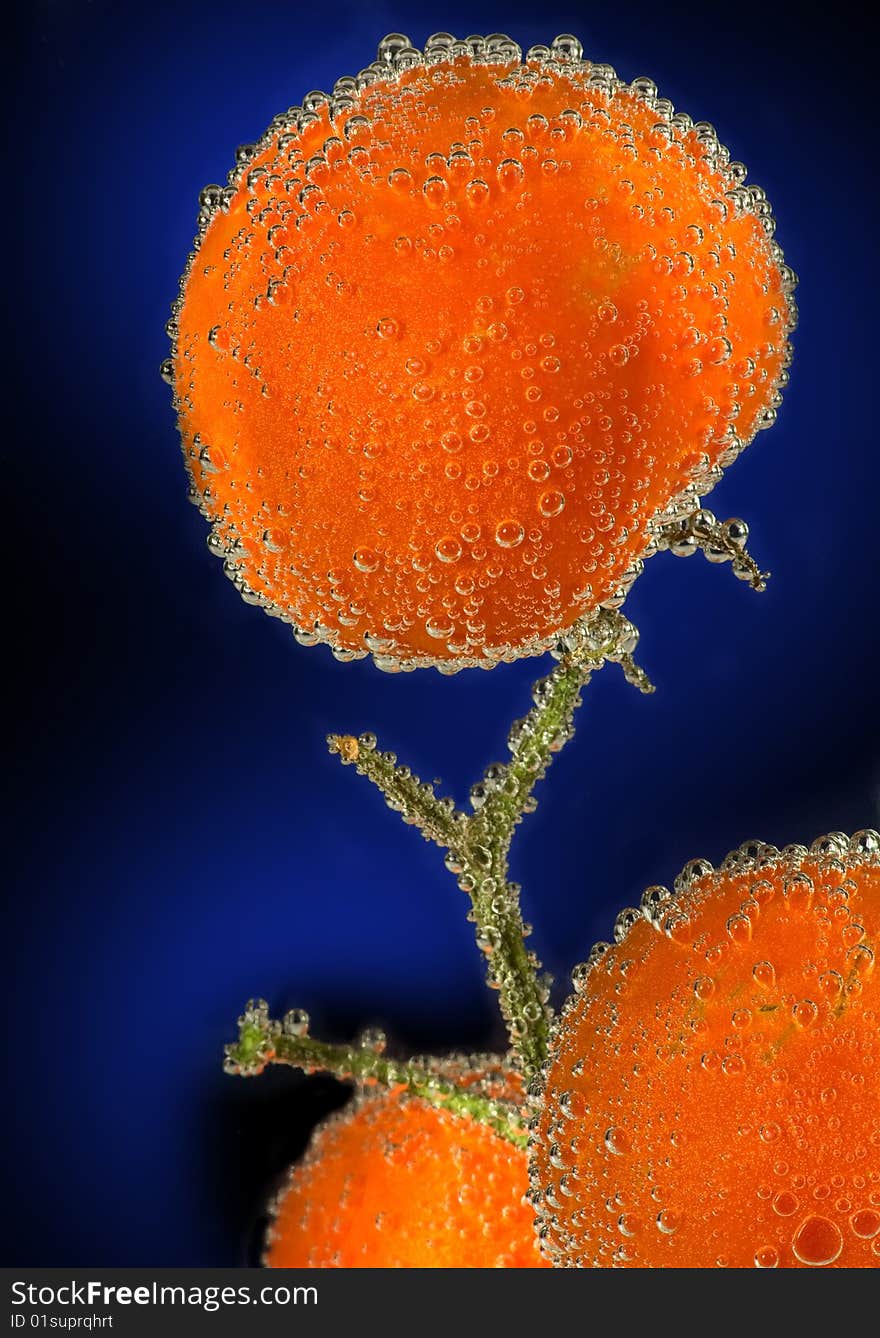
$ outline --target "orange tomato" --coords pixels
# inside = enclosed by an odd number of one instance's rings
[[[705,126],[675,113],[646,79],[623,85],[607,68],[582,61],[573,38],[522,63],[509,39],[456,45],[441,35],[421,54],[392,41],[362,77],[279,117],[224,188],[207,188],[202,225],[172,326],[174,351],[170,372],[195,497],[214,526],[211,545],[244,596],[294,625],[302,641],[326,641],[342,659],[371,652],[383,668],[488,666],[544,649],[580,616],[620,598],[638,573],[659,519],[692,506],[739,449],[772,420],[787,373],[794,276],[783,264],[766,201]]]
[[[482,1124],[399,1092],[382,1091],[360,1099],[319,1128],[304,1159],[292,1168],[289,1179],[274,1205],[265,1262],[272,1267],[429,1267],[547,1267],[537,1248],[532,1213],[525,1200],[527,1185],[526,1152]]]
[[[640,912],[626,912],[617,924],[617,942],[576,973],[577,987],[559,1022],[531,1158],[544,1249],[559,1265],[637,1267],[880,1267],[880,976],[873,960],[880,942],[880,836],[863,832],[850,841],[838,835],[783,852],[754,844],[727,859],[717,872],[700,860],[687,868],[671,900],[664,889],[649,889]]]

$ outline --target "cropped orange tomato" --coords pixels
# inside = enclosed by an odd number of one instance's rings
[[[607,67],[583,61],[574,38],[532,52],[524,64],[510,39],[460,42],[439,34],[422,53],[388,38],[374,66],[277,118],[261,142],[243,155],[229,187],[205,190],[202,226],[173,323],[174,354],[169,367],[194,494],[214,527],[211,544],[244,595],[345,658],[372,652],[382,668],[483,666],[539,652],[582,615],[624,596],[663,516],[692,508],[737,451],[772,420],[787,373],[794,276],[783,264],[766,201],[704,124],[694,125],[642,78],[626,85]]]
[[[849,840],[838,835],[780,852],[755,844],[728,858],[717,873],[700,860],[687,867],[671,899],[665,889],[648,889],[640,912],[623,912],[614,942],[577,973],[577,989],[559,1022],[531,1159],[544,1250],[558,1265],[631,1267],[880,1267],[880,976],[874,962],[880,939],[880,836],[866,831]]]
[[[532,1212],[525,1200],[527,1185],[526,1153],[484,1124],[400,1093],[383,1091],[359,1100],[318,1129],[304,1160],[295,1166],[275,1205],[266,1258],[271,1267],[476,1267],[547,1267],[537,1248]]]

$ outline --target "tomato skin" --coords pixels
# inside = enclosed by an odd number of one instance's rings
[[[880,1258],[880,979],[873,958],[880,945],[880,839],[868,832],[847,843],[839,836],[781,853],[753,844],[716,871],[699,861],[689,868],[671,900],[651,888],[634,923],[624,917],[620,940],[595,957],[559,1020],[530,1161],[540,1189],[537,1207],[547,1256],[567,1266],[664,1267],[878,1267]]]

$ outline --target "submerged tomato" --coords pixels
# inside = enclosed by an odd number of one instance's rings
[[[170,371],[195,497],[215,526],[211,544],[246,597],[293,624],[302,640],[324,640],[343,658],[372,652],[383,668],[484,666],[542,650],[578,617],[622,596],[650,549],[655,522],[709,489],[724,464],[774,417],[789,355],[794,277],[782,263],[766,201],[705,126],[675,113],[647,79],[623,85],[607,67],[581,60],[575,39],[561,39],[525,61],[506,38],[458,45],[441,34],[422,54],[390,39],[364,75],[279,117],[224,188],[207,189],[202,233],[182,285]]]
[[[716,872],[699,860],[687,868],[671,900],[663,888],[648,889],[640,912],[624,912],[615,941],[576,974],[577,991],[564,1010],[546,1077],[546,1093],[532,1152],[532,1174],[546,1253],[561,1265],[632,1267],[880,1267],[880,976],[873,961],[880,942],[880,837],[868,831],[848,841],[836,834],[805,848],[744,847]]]
[[[382,1092],[359,1100],[318,1129],[304,1160],[292,1168],[288,1183],[276,1199],[266,1259],[271,1267],[547,1267],[538,1250],[531,1210],[525,1201],[527,1170],[525,1150],[505,1140],[486,1125],[396,1092]]]

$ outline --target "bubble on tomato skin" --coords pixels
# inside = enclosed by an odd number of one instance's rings
[[[851,919],[850,921],[842,926],[841,931],[841,937],[845,945],[849,948],[854,948],[860,944],[865,935],[864,926]]]
[[[495,540],[499,547],[507,549],[516,547],[521,544],[525,536],[525,529],[517,520],[507,519],[498,524],[495,531]]]
[[[776,975],[775,968],[772,962],[767,961],[763,961],[755,964],[752,971],[753,977],[756,982],[762,989],[767,990],[772,989],[776,983]]]
[[[461,557],[462,551],[462,547],[459,541],[453,536],[446,536],[438,540],[435,546],[435,554],[443,563],[454,563]]]
[[[541,496],[538,507],[541,514],[546,517],[551,518],[560,515],[565,506],[565,496],[560,490],[549,490]]]
[[[427,619],[425,625],[428,635],[439,640],[446,640],[452,636],[455,630],[455,624],[452,619],[438,614]]]
[[[851,972],[860,977],[866,976],[873,969],[875,958],[874,950],[868,945],[863,943],[859,943],[847,953],[847,963]]]
[[[812,1215],[801,1222],[792,1239],[791,1248],[796,1258],[802,1263],[811,1267],[819,1267],[831,1265],[841,1254],[844,1243],[843,1235],[836,1223],[821,1215]]]
[[[726,928],[728,935],[733,942],[740,945],[746,945],[752,938],[752,924],[749,918],[740,911],[727,920]]]
[[[792,1016],[799,1027],[805,1028],[814,1026],[819,1018],[819,1009],[815,1002],[809,999],[803,999],[795,1003],[792,1007]]]
[[[354,553],[352,561],[355,567],[360,571],[366,574],[374,572],[378,569],[379,563],[379,555],[371,549],[359,549]]]
[[[861,1239],[866,1240],[872,1239],[880,1233],[880,1212],[869,1209],[863,1209],[853,1214],[850,1218],[850,1225],[854,1234]]]
[[[617,1220],[617,1227],[619,1232],[624,1236],[630,1238],[638,1234],[643,1228],[643,1223],[640,1218],[630,1213],[623,1213]]]
[[[832,1001],[842,993],[844,988],[844,978],[839,972],[832,969],[824,972],[819,978],[818,982],[820,991],[825,999]]]
[[[616,1156],[627,1156],[632,1150],[631,1140],[625,1130],[620,1127],[610,1127],[604,1134],[604,1143],[609,1152]]]

